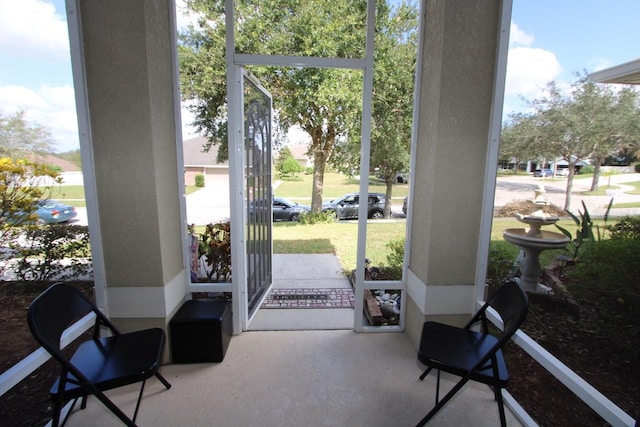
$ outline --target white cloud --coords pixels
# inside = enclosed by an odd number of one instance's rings
[[[507,95],[518,95],[527,98],[535,98],[547,84],[549,82],[556,79],[563,71],[554,53],[543,49],[526,47],[516,47],[509,50],[507,67],[506,84],[505,91]]]
[[[68,60],[69,56],[69,44],[67,27],[65,17],[57,14],[53,5],[40,0],[0,0],[0,52],[2,52],[21,57],[30,57],[55,61]]]
[[[518,27],[518,25],[512,22],[510,29],[510,37],[509,41],[511,46],[531,46],[535,39],[533,35],[527,33],[523,30]]]
[[[75,106],[74,91],[70,85],[58,86],[42,85],[36,90],[18,86],[8,86],[0,87],[0,113],[6,116],[11,115],[20,110],[24,110],[27,121],[44,126],[49,129],[54,140],[55,150],[61,152],[77,149],[79,145],[78,140],[77,118]]]

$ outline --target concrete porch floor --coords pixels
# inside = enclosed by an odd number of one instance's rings
[[[336,427],[347,426],[413,426],[430,410],[435,400],[435,372],[422,381],[418,378],[425,367],[417,360],[416,350],[404,333],[353,333],[353,309],[259,310],[248,331],[232,338],[222,363],[166,365],[160,371],[173,386],[167,391],[156,378],[148,380],[136,423],[141,426],[274,426]],[[351,286],[342,274],[339,260],[333,255],[275,255],[274,260],[274,287],[326,287],[335,288]],[[428,424],[434,426],[472,425],[481,427],[499,425],[498,409],[491,390],[483,384],[470,383]],[[67,425],[96,427],[120,425],[118,420],[95,398],[89,398],[87,408],[73,413]],[[132,417],[139,387],[129,386],[106,393],[125,412]],[[441,396],[454,384],[443,375]],[[516,427],[520,425],[507,408],[507,423]]]
[[[148,380],[137,421],[139,426],[230,426],[303,426],[307,427],[346,426],[413,426],[425,415],[435,401],[435,373],[431,373],[423,382],[418,379],[423,367],[417,360],[415,350],[404,333],[357,333],[345,330],[329,331],[251,331],[232,338],[223,362],[207,364],[169,365],[162,367],[161,372],[173,387],[167,391],[155,378]],[[429,426],[448,426],[471,425],[479,427],[499,425],[498,409],[490,388],[473,383],[468,385],[430,422]],[[67,425],[101,427],[120,425],[117,419],[96,399],[91,396],[86,409],[73,413]],[[129,386],[106,393],[126,413],[132,416],[139,387]],[[440,392],[446,392],[453,383],[443,378]],[[511,414],[507,409],[507,425],[520,425]]]

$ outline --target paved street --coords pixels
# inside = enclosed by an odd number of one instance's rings
[[[640,195],[632,195],[624,193],[633,187],[623,185],[627,182],[640,182],[640,173],[628,173],[601,177],[599,183],[600,189],[605,189],[610,185],[614,187],[603,196],[585,196],[581,193],[588,191],[591,186],[592,178],[574,178],[573,182],[571,204],[571,211],[576,215],[578,210],[583,210],[581,201],[584,201],[590,213],[596,216],[603,215],[612,197],[614,198],[614,210],[616,203],[640,202]],[[533,198],[535,188],[539,185],[543,185],[546,192],[544,196],[552,203],[560,208],[564,208],[567,179],[534,178],[529,176],[498,177],[494,206],[502,206],[513,200],[524,200]],[[631,209],[618,209],[613,213],[617,216],[632,215],[640,215],[640,207]]]
[[[596,216],[603,215],[610,200],[614,197],[614,208],[616,203],[640,202],[640,195],[630,195],[623,192],[632,187],[624,186],[625,182],[640,182],[640,173],[631,173],[600,177],[600,188],[606,188],[609,184],[617,187],[604,196],[584,196],[580,193],[590,190],[591,178],[575,178],[573,184],[571,210],[577,214],[578,209],[582,210],[581,200],[584,200],[590,213]],[[534,198],[534,189],[539,185],[543,185],[546,191],[545,197],[560,208],[564,206],[567,179],[534,178],[530,176],[504,176],[498,178],[496,187],[495,200],[495,206],[502,206],[514,200],[525,200]],[[229,190],[226,182],[222,182],[216,185],[206,187],[186,196],[187,216],[187,223],[200,225],[229,219]],[[633,215],[640,215],[640,207],[631,209],[617,209],[612,213],[616,216]],[[78,216],[72,223],[87,225],[87,217],[86,208],[77,208]],[[398,201],[393,207],[393,219],[401,219],[405,217],[401,211],[401,207]],[[311,202],[301,200],[300,203],[307,204]]]

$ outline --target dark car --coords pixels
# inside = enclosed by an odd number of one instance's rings
[[[553,171],[549,169],[538,169],[534,171],[533,176],[536,177],[552,177],[553,175]]]
[[[274,197],[273,202],[273,221],[297,221],[301,213],[306,213],[310,212],[310,207],[305,205],[299,205],[298,203],[282,198]]]
[[[327,203],[323,203],[323,212],[331,212],[335,213],[337,219],[358,219],[359,199],[359,193],[351,193],[353,194],[348,194]],[[384,217],[385,195],[381,193],[368,193],[368,218],[373,219],[380,219]]]

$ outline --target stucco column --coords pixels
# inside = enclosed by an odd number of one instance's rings
[[[179,176],[183,171],[178,167],[175,105],[177,97],[174,81],[175,62],[174,7],[172,0],[137,1],[127,0],[80,0],[79,7],[81,49],[90,132],[89,148],[92,153],[98,211],[101,246],[98,251],[103,261],[107,313],[124,331],[153,326],[164,327],[169,317],[185,295],[186,279],[182,248],[183,228],[180,218],[180,201]]]
[[[500,1],[496,0],[423,0],[423,10],[426,10],[425,37],[422,49],[423,61],[419,110],[418,141],[416,154],[410,253],[407,291],[410,300],[407,306],[406,331],[417,346],[421,325],[427,317],[454,323],[466,320],[473,309],[475,270],[478,247],[485,171],[500,18]]]

